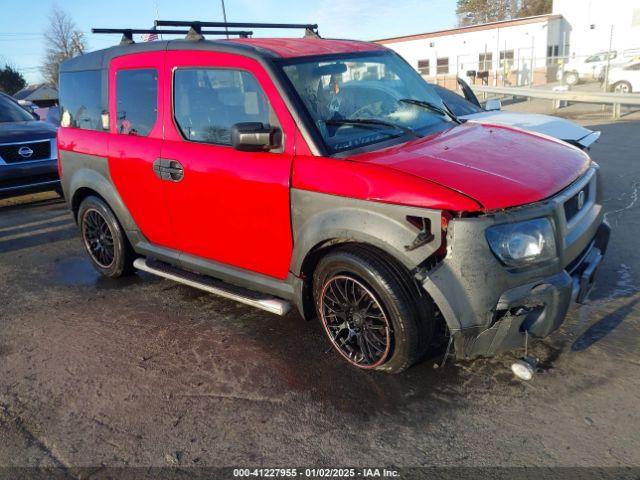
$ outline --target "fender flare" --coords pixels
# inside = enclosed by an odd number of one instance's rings
[[[320,246],[335,243],[352,242],[369,244],[389,254],[411,271],[438,250],[442,241],[440,233],[441,211],[355,199],[293,189],[292,194],[292,217],[294,244],[290,269],[292,273],[298,276],[302,273],[304,263],[309,254]],[[410,251],[404,247],[411,245],[420,231],[407,220],[408,216],[429,219],[434,235],[431,241]]]
[[[131,243],[134,245],[140,241],[143,237],[138,227],[115,187],[111,182],[107,169],[105,177],[105,171],[101,169],[97,169],[94,164],[90,167],[81,167],[68,174],[65,179],[65,193],[68,193],[68,202],[70,207],[73,207],[74,198],[80,189],[88,189],[93,191],[104,199],[104,200],[112,210],[125,231]]]

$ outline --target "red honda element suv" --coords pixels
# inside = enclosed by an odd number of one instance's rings
[[[139,269],[282,315],[294,305],[304,318],[318,317],[334,350],[356,367],[396,373],[423,358],[439,321],[445,324],[457,357],[491,355],[523,345],[525,336],[543,338],[560,326],[571,303],[586,297],[606,249],[610,230],[603,217],[598,167],[585,152],[549,137],[506,127],[458,120],[421,76],[397,54],[376,43],[320,38],[311,24],[304,38],[248,38],[248,31],[230,39],[206,40],[204,28],[222,24],[160,21],[157,26],[190,27],[186,39],[133,43],[131,30],[124,30],[121,45],[76,57],[62,64],[60,76],[61,126],[58,133],[59,169],[65,196],[79,225],[84,245],[96,269],[113,278]],[[265,24],[224,24],[228,27],[259,28]],[[167,35],[179,30],[154,30]]]

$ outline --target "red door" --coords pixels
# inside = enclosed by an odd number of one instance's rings
[[[163,71],[165,51],[126,55],[112,60],[109,70],[109,108],[110,124],[109,167],[112,180],[124,202],[144,236],[153,243],[169,247],[175,244],[174,231],[170,223],[165,194],[165,184],[156,173],[154,167],[161,152],[163,132],[162,124],[163,114],[162,94],[164,87]]]
[[[291,169],[297,130],[285,105],[268,75],[257,61],[239,55],[197,51],[167,51],[165,74],[172,87],[165,89],[166,122],[162,157],[168,165],[182,168],[182,175],[166,180],[169,210],[176,232],[176,245],[183,252],[282,279],[287,277],[292,245],[289,191]],[[284,131],[283,151],[262,153],[240,152],[230,146],[230,128],[233,123],[254,121],[277,125]]]

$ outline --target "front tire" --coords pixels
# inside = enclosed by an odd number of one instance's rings
[[[81,202],[78,212],[78,221],[84,246],[95,268],[103,275],[110,278],[117,278],[133,271],[134,254],[121,226],[114,214],[107,204],[99,198],[94,196],[89,196]]]
[[[313,283],[314,298],[317,312],[329,340],[338,353],[354,366],[368,370],[374,369],[392,373],[400,373],[422,358],[432,340],[434,321],[432,302],[419,289],[406,270],[381,252],[370,248],[358,246],[349,246],[334,250],[321,259],[314,272]]]

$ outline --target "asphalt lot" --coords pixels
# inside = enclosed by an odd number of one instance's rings
[[[52,196],[34,203],[17,205],[15,200],[0,202],[0,274],[0,466],[59,466],[62,478],[73,478],[81,467],[120,466],[384,466],[640,466],[640,304],[640,200],[640,120],[590,126],[603,132],[591,155],[602,166],[607,215],[614,229],[609,251],[588,305],[572,309],[564,327],[532,349],[541,360],[540,372],[529,384],[515,380],[508,366],[519,352],[492,359],[449,363],[436,369],[432,359],[398,376],[360,372],[341,362],[325,341],[319,323],[303,321],[295,312],[281,318],[145,274],[114,282],[100,278],[87,261],[75,226],[63,203]]]

